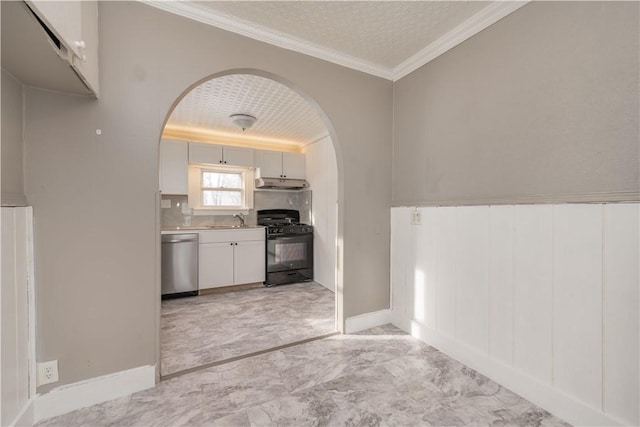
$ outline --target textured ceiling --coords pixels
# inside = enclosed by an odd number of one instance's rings
[[[234,74],[212,79],[196,87],[183,98],[172,113],[167,123],[168,128],[178,129],[205,130],[240,139],[270,141],[286,145],[303,145],[310,143],[327,134],[324,124],[306,100],[289,88],[273,80],[253,75]],[[250,114],[257,118],[256,123],[244,132],[232,123],[228,116],[238,113]]]
[[[196,1],[199,7],[223,13],[297,38],[389,68],[395,67],[492,3],[491,2],[471,1]]]

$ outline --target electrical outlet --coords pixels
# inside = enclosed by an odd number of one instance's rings
[[[420,210],[416,208],[415,210],[411,212],[411,224],[414,225],[420,225],[421,223],[421,212]]]
[[[171,200],[163,200],[165,199],[161,200],[161,208],[166,209],[171,208]]]
[[[59,381],[58,372],[58,361],[56,360],[46,362],[38,363],[37,382],[38,385],[42,385]]]

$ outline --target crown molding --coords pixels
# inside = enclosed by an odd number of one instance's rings
[[[140,2],[159,9],[247,37],[286,49],[304,54],[352,69],[392,81],[392,69],[310,42],[283,32],[271,29],[234,16],[215,11],[190,2],[184,1],[138,0]]]
[[[393,69],[392,78],[394,82],[404,77],[414,71],[456,46],[493,24],[527,4],[530,0],[520,0],[516,1],[496,1],[480,11],[462,23],[397,66]]]

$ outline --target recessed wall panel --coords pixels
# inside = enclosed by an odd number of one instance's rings
[[[547,205],[519,205],[515,207],[514,310],[514,366],[541,381],[550,384],[552,380],[552,207]]]
[[[393,208],[391,211],[391,279],[392,305],[392,310],[396,313],[406,317],[405,309],[406,305],[405,290],[406,256],[407,242],[409,238],[408,232],[409,214],[407,208]]]
[[[553,385],[559,389],[563,390],[594,407],[601,408],[602,398],[602,204],[568,204],[554,206],[553,231]]]
[[[452,207],[437,208],[436,215],[436,228],[437,286],[437,326],[439,331],[454,337],[456,333],[456,297],[457,263],[456,238],[457,218],[457,208]]]
[[[513,364],[514,282],[514,219],[515,211],[513,206],[490,206],[489,211],[489,248],[488,252],[489,270],[488,278],[489,284],[489,353],[491,357],[499,360],[509,365]]]
[[[603,401],[604,411],[610,413],[631,425],[640,425],[639,404],[639,317],[639,262],[640,256],[639,243],[640,235],[639,231],[640,211],[638,204],[610,204],[604,206],[604,254],[603,325],[604,329],[603,338],[603,373],[604,391]]]
[[[457,270],[456,319],[456,335],[458,339],[484,353],[488,353],[488,317],[489,295],[488,272],[488,248],[489,208],[485,206],[475,206],[473,207],[459,207],[457,213],[457,255],[458,265]]]
[[[436,216],[437,208],[420,208],[421,220],[421,224],[412,226],[416,234],[416,262],[414,272],[414,280],[413,284],[408,284],[409,286],[413,285],[414,303],[414,319],[419,322],[431,328],[436,328],[437,304],[436,299],[437,295],[436,286],[437,275],[436,258]]]

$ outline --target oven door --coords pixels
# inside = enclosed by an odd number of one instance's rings
[[[266,255],[267,273],[273,273],[294,270],[309,269],[313,268],[313,234],[303,234],[291,236],[267,236],[267,251]]]

